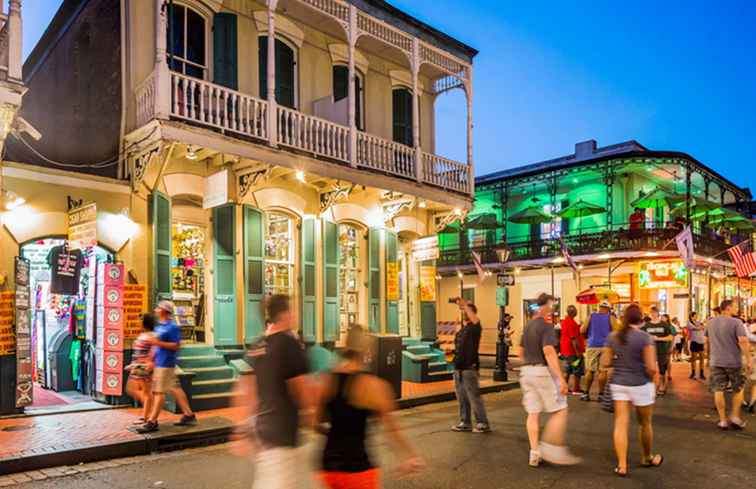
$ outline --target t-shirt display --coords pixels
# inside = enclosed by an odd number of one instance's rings
[[[661,321],[657,323],[648,321],[642,328],[645,332],[655,337],[659,337],[674,336],[675,330],[673,326],[667,322]],[[655,341],[657,354],[660,356],[667,355],[671,348],[672,344],[672,340],[667,341]]]
[[[707,326],[705,334],[708,339],[710,347],[710,365],[713,367],[734,368],[738,368],[742,367],[742,354],[739,345],[739,338],[747,335],[741,320],[732,317],[722,316],[718,316],[710,320]]]
[[[643,354],[643,350],[648,346],[653,346],[655,342],[649,333],[632,328],[627,331],[624,344],[620,339],[619,333],[614,333],[608,338],[607,346],[614,352],[612,383],[625,386],[637,386],[644,385],[652,380],[647,376]]]
[[[80,273],[82,266],[83,256],[81,250],[68,250],[66,246],[56,246],[50,250],[48,257],[48,263],[51,268],[51,275],[50,292],[54,294],[67,295],[75,295],[79,293],[80,277]]]
[[[536,318],[529,321],[526,325],[522,335],[521,342],[523,361],[523,365],[547,365],[544,353],[543,348],[547,346],[556,346],[556,337],[553,325],[549,323],[543,318]]]

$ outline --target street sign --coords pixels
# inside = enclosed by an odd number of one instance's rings
[[[497,287],[496,292],[496,305],[500,307],[504,307],[508,305],[508,289],[505,287]]]
[[[514,286],[515,282],[515,277],[511,274],[503,274],[499,273],[501,274],[497,274],[497,287],[509,287]]]

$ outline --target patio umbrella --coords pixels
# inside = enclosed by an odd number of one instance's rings
[[[499,223],[498,222],[495,214],[491,213],[487,213],[474,216],[467,220],[464,226],[468,229],[476,229],[480,230],[495,229],[499,227]]]
[[[742,216],[736,212],[720,206],[713,209],[695,213],[691,215],[691,219],[697,220],[701,220],[707,217],[712,221],[721,221],[736,218]]]
[[[680,202],[681,197],[684,201],[684,198],[678,194],[668,192],[658,187],[650,193],[640,197],[631,203],[629,207],[636,208],[640,208],[645,209],[663,207],[671,207]]]
[[[557,216],[564,218],[581,218],[606,212],[605,208],[598,205],[592,204],[579,199],[578,201],[571,204],[557,213]]]
[[[700,214],[706,212],[713,211],[721,207],[721,205],[706,199],[698,197],[691,197],[690,202],[690,207],[691,215],[696,214]],[[672,214],[684,216],[687,211],[686,201],[683,197],[671,211]]]
[[[577,295],[576,301],[581,304],[597,304],[604,301],[612,303],[616,303],[619,302],[619,295],[614,291],[606,287],[597,287],[584,290]]]
[[[544,211],[538,206],[530,206],[508,217],[508,220],[513,223],[522,224],[540,224],[552,221],[554,217]]]

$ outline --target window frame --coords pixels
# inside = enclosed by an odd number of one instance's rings
[[[212,80],[212,67],[213,63],[212,48],[212,15],[199,5],[186,1],[177,1],[173,3],[174,7],[179,6],[183,8],[187,11],[191,10],[203,19],[204,23],[204,51],[205,65],[203,66],[195,62],[176,55],[171,52],[171,47],[170,38],[167,39],[166,52],[166,61],[170,70],[181,74],[185,76],[195,77],[186,73],[186,64],[203,70],[203,75],[202,80],[207,81]],[[184,18],[184,53],[186,56],[187,48],[187,25],[188,17],[185,13]],[[173,58],[184,65],[184,69],[181,72],[173,68],[170,62]],[[170,27],[173,20],[168,16],[167,23],[168,36],[170,33]]]
[[[366,90],[366,76],[359,68],[355,67],[355,73],[360,82],[360,93],[357,94],[357,102],[361,109],[359,112],[359,120],[356,120],[357,129],[362,132],[366,132],[366,108],[365,104],[366,98],[365,94]],[[348,74],[348,64],[341,62],[332,63],[332,94],[334,103],[337,102],[335,93],[334,72],[334,68],[338,67],[342,67],[346,68]]]
[[[293,71],[294,77],[294,91],[293,89],[294,107],[290,110],[299,110],[300,97],[299,96],[300,85],[299,80],[299,48],[296,43],[295,43],[285,36],[278,33],[277,32],[274,39],[279,40],[293,51],[294,67]],[[258,56],[257,60],[259,73],[260,58],[259,53],[259,43],[261,38],[268,38],[267,32],[258,34]],[[267,101],[267,93],[259,93],[259,98]],[[261,84],[262,84],[262,80],[258,80],[258,91]],[[275,46],[274,48],[274,64],[275,62]]]

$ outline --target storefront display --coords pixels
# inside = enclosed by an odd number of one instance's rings
[[[205,287],[204,281],[205,251],[206,245],[205,230],[201,226],[179,223],[173,225],[172,278],[173,300],[176,306],[175,319],[182,331],[182,341],[196,341],[198,330],[203,331],[202,321],[198,320],[196,311],[202,309],[201,303],[204,299]]]
[[[264,285],[266,294],[282,294],[293,295],[295,255],[294,250],[295,246],[293,233],[294,227],[293,220],[285,214],[269,211],[266,215],[265,238],[265,254],[264,258],[265,264]]]
[[[343,338],[349,326],[358,323],[359,309],[360,305],[359,294],[361,253],[359,231],[356,227],[348,225],[339,225],[340,264],[339,271],[339,290],[341,294],[339,307],[340,313],[340,323],[341,337]]]

